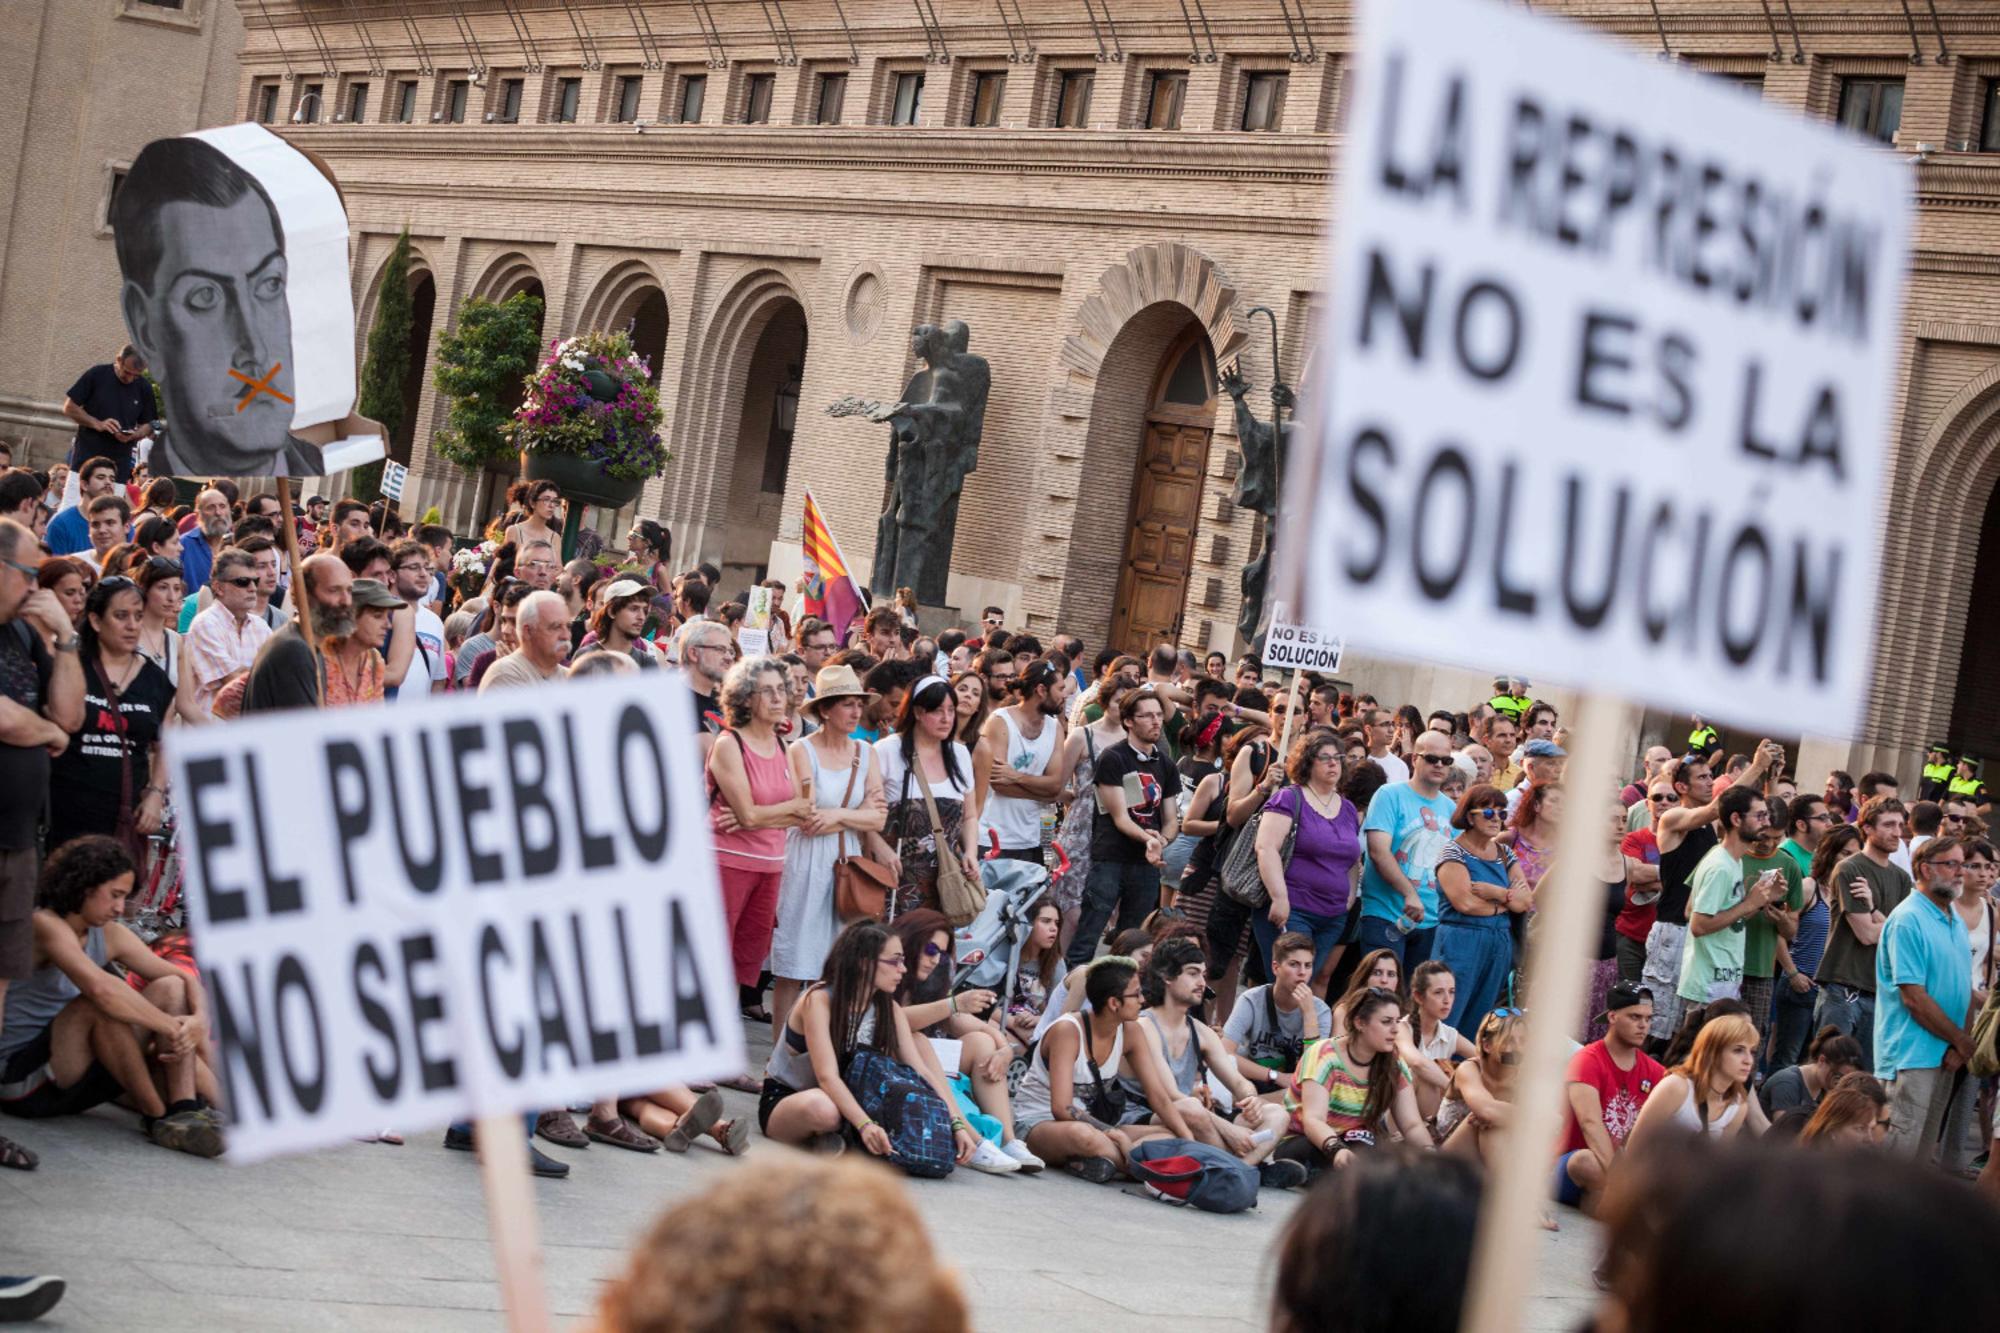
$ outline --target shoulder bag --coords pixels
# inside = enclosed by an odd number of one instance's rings
[[[907,1064],[864,1046],[852,1053],[842,1079],[864,1112],[886,1132],[892,1145],[887,1160],[911,1176],[934,1178],[948,1176],[956,1165],[956,1147],[951,1126],[952,1113],[924,1078]]]
[[[837,916],[843,920],[864,919],[881,919],[885,915],[888,895],[896,883],[896,876],[882,863],[857,853],[850,855],[846,847],[847,830],[843,828],[837,833],[837,856],[833,867],[834,901]],[[862,742],[855,740],[856,751],[840,807],[845,809],[854,789],[862,759]]]
[[[1256,843],[1262,819],[1269,807],[1268,803],[1250,815],[1231,843],[1220,874],[1221,892],[1237,904],[1260,911],[1269,905],[1270,895],[1264,883],[1256,852]],[[1280,847],[1281,866],[1287,868],[1294,852],[1300,822],[1303,815],[1303,797],[1299,812],[1294,817]]]
[[[1995,973],[1994,941],[1996,908],[1988,904],[1989,943],[1986,964],[1989,992],[1987,1001],[1976,1018],[1970,1035],[1973,1052],[1966,1066],[1974,1078],[1990,1078],[2000,1074],[2000,988],[1993,985]]]
[[[938,871],[937,888],[941,910],[955,929],[968,925],[978,917],[986,902],[987,894],[984,884],[968,879],[960,862],[957,849],[948,842],[927,777],[922,770],[921,755],[913,756],[911,767],[921,788],[935,847]]]

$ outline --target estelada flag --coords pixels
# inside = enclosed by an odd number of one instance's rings
[[[805,614],[818,617],[831,625],[840,641],[844,641],[851,622],[865,611],[867,603],[860,587],[849,572],[845,561],[811,493],[805,492],[802,543],[808,584],[804,594],[803,607]]]

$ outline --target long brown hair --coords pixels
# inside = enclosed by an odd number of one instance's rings
[[[1368,1068],[1367,1095],[1363,1110],[1363,1120],[1371,1129],[1386,1116],[1397,1090],[1400,1059],[1395,1048],[1375,1053]],[[1362,1024],[1369,1016],[1385,1006],[1403,1010],[1402,1000],[1396,993],[1380,988],[1365,987],[1349,1009],[1346,1020],[1349,1055],[1352,1051],[1352,1042]]]
[[[1888,1093],[1881,1083],[1870,1074],[1856,1070],[1843,1075],[1825,1094],[1799,1136],[1801,1143],[1812,1143],[1855,1124],[1875,1121],[1880,1109],[1889,1104]]]

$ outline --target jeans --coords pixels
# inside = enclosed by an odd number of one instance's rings
[[[1066,965],[1072,969],[1088,963],[1095,955],[1102,932],[1115,911],[1118,931],[1137,927],[1158,904],[1161,869],[1143,860],[1136,862],[1094,862],[1090,865],[1077,928],[1066,956]]]
[[[1258,952],[1268,967],[1275,942],[1280,934],[1293,932],[1309,936],[1313,939],[1315,977],[1344,935],[1348,914],[1323,915],[1292,908],[1282,930],[1269,920],[1268,914],[1261,912],[1253,916],[1251,925]]]
[[[1876,996],[1836,982],[1820,987],[1813,1022],[1814,1030],[1829,1025],[1857,1040],[1863,1049],[1862,1070],[1873,1070],[1873,1047]]]
[[[1471,1038],[1479,1022],[1495,1004],[1515,963],[1509,912],[1490,917],[1476,918],[1452,917],[1436,930],[1434,956],[1450,968],[1457,985],[1454,1006],[1448,1023]]]
[[[1793,990],[1789,982],[1781,980],[1778,984],[1774,1018],[1767,1056],[1766,1074],[1772,1074],[1801,1062],[1814,1031],[1814,1018],[1818,989],[1814,988],[1802,994]]]
[[[1166,885],[1177,888],[1183,879],[1189,859],[1201,842],[1201,838],[1183,833],[1167,846],[1163,854],[1163,864],[1161,868],[1161,879]]]
[[[1392,919],[1373,916],[1363,916],[1356,944],[1363,955],[1378,949],[1387,949],[1397,957],[1402,966],[1405,981],[1418,965],[1432,957],[1434,940],[1438,930],[1427,926],[1403,935],[1396,930]]]

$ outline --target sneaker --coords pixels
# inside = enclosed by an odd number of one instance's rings
[[[443,1145],[446,1149],[470,1152],[475,1150],[475,1141],[471,1132],[453,1127],[446,1130]]]
[[[527,1149],[531,1170],[535,1176],[547,1178],[565,1178],[570,1172],[570,1166],[543,1153],[530,1142]]]
[[[196,1111],[183,1111],[153,1120],[148,1131],[150,1139],[157,1145],[204,1158],[218,1158],[224,1151],[223,1135],[215,1125]]]
[[[1296,1188],[1305,1185],[1309,1174],[1305,1165],[1296,1161],[1285,1159],[1273,1159],[1261,1163],[1258,1168],[1261,1188],[1282,1189]]]
[[[1074,1159],[1064,1165],[1064,1170],[1090,1183],[1100,1185],[1109,1183],[1117,1173],[1117,1166],[1111,1159],[1093,1156]]]
[[[845,1136],[836,1130],[813,1135],[806,1143],[808,1150],[817,1155],[832,1157],[843,1156],[847,1150],[847,1142]]]
[[[984,1173],[998,1175],[1015,1173],[1022,1169],[1021,1163],[998,1148],[991,1141],[981,1138],[973,1154],[966,1164],[970,1168]]]
[[[1045,1169],[1046,1163],[1034,1154],[1030,1150],[1023,1140],[1017,1138],[1008,1141],[1002,1145],[1001,1151],[1018,1163],[1023,1173],[1036,1173]]]
[[[678,1154],[687,1152],[694,1138],[709,1131],[723,1115],[724,1105],[721,1095],[713,1088],[699,1096],[691,1108],[662,1140],[662,1145],[667,1151]]]
[[[0,1277],[0,1322],[23,1322],[36,1319],[53,1309],[60,1301],[66,1290],[65,1279],[53,1276]]]

